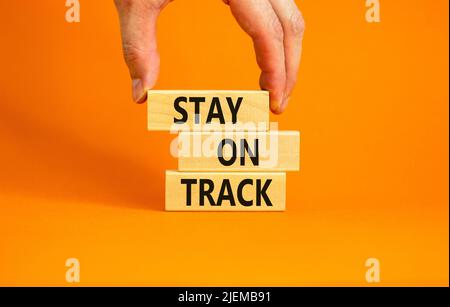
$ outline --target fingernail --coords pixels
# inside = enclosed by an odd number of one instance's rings
[[[143,82],[139,79],[133,79],[132,82],[132,94],[134,102],[138,103],[142,103],[145,102],[146,98],[146,91],[145,93],[142,83]]]

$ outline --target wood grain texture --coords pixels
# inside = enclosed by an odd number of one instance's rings
[[[178,166],[178,171],[229,171],[236,172],[247,171],[251,172],[258,171],[298,171],[300,167],[300,133],[297,131],[270,131],[268,132],[238,132],[234,133],[210,132],[181,132],[178,137],[178,145],[179,149]],[[249,146],[245,146],[244,142]],[[222,158],[218,158],[221,154]]]
[[[263,172],[259,173],[249,172],[244,173],[222,172],[211,173],[197,172],[188,172],[166,171],[166,180],[165,205],[166,211],[285,211],[286,183],[286,173],[275,173]],[[206,191],[211,193],[202,193],[201,190]]]
[[[205,124],[211,112],[222,115],[225,122],[229,124],[233,123],[233,110],[232,105],[237,106],[237,102],[242,99],[236,115],[237,123],[233,125],[233,129],[248,131],[267,131],[269,126],[269,95],[267,91],[215,91],[161,90],[151,90],[147,92],[148,118],[148,130],[155,131],[170,131],[193,130],[195,121],[195,101],[189,101],[193,98],[203,98],[204,102],[199,103],[199,111],[198,116],[200,124]],[[227,128],[220,122],[220,118],[216,117],[210,119],[210,126],[214,125],[215,130],[224,130]],[[187,113],[187,120],[182,120],[185,124],[180,124],[174,125],[174,121],[184,118],[180,112],[180,107]],[[187,101],[178,101],[178,110],[176,107],[176,100],[183,96]],[[221,101],[217,107],[217,101]]]

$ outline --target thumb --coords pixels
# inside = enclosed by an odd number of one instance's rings
[[[162,6],[155,6],[152,1],[144,0],[114,0],[119,14],[124,58],[128,67],[132,81],[132,90],[133,100],[138,103],[142,103],[146,101],[146,91],[155,85],[159,72],[160,60],[157,48],[156,31],[156,23]]]

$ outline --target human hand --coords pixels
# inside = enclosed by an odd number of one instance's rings
[[[285,110],[290,96],[295,85],[301,56],[304,27],[303,17],[297,7],[294,0],[223,0],[230,8],[233,15],[243,30],[252,38],[255,50],[257,62],[261,70],[260,83],[261,88],[270,91],[270,107],[273,112],[279,114]],[[146,102],[146,89],[150,89],[155,85],[159,72],[160,60],[157,48],[156,31],[157,19],[161,11],[171,0],[115,0],[120,19],[124,57],[129,69],[132,80],[132,87],[133,99],[138,103]]]

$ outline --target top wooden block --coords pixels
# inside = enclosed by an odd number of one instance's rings
[[[267,131],[269,127],[269,93],[266,91],[209,91],[155,90],[151,90],[147,92],[148,116],[148,130],[155,131],[202,131],[209,130],[222,131],[226,130],[241,131]]]

